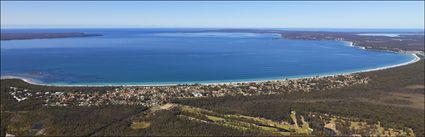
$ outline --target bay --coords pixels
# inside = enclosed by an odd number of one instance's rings
[[[93,37],[44,39],[1,41],[1,76],[16,76],[31,79],[41,84],[58,85],[151,85],[238,82],[292,78],[353,72],[395,65],[411,61],[416,58],[412,55],[389,52],[366,50],[350,46],[349,42],[339,41],[292,40],[280,38],[280,35],[271,33],[223,32],[197,32],[203,29],[79,29],[72,32],[101,33],[105,36]],[[70,32],[70,30],[52,29],[48,32]],[[26,32],[30,30],[13,30]]]

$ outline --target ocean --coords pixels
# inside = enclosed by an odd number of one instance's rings
[[[349,42],[339,41],[323,41],[282,39],[278,34],[269,33],[225,32],[206,32],[201,29],[62,29],[32,30],[18,29],[16,30],[6,30],[1,32],[81,32],[102,34],[105,36],[91,37],[44,39],[20,40],[1,41],[1,77],[12,76],[27,78],[41,84],[56,85],[153,85],[176,84],[213,83],[271,80],[346,73],[373,69],[390,66],[411,61],[416,58],[412,55],[381,51],[365,50],[350,46]]]

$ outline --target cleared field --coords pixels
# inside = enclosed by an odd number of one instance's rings
[[[425,98],[424,94],[418,93],[406,93],[396,92],[391,94],[396,98],[408,100],[412,103],[408,105],[413,108],[422,109],[422,111],[425,107],[424,105],[425,99]]]
[[[304,120],[301,115],[301,119],[302,125],[298,127],[296,115],[295,111],[291,111],[291,117],[295,124],[289,124],[289,122],[283,121],[275,121],[257,117],[254,117],[236,114],[222,114],[211,111],[204,109],[189,106],[181,105],[175,105],[177,110],[181,112],[180,114],[182,118],[186,118],[191,120],[198,121],[205,123],[214,124],[234,128],[241,130],[257,130],[257,131],[270,133],[273,135],[310,135],[314,131],[310,128],[308,123]]]
[[[338,117],[332,116],[329,121],[325,124],[324,128],[326,128],[332,131],[335,135],[339,136],[343,135],[340,130],[349,130],[353,133],[352,136],[358,135],[367,136],[415,136],[412,129],[406,127],[402,129],[387,128],[383,127],[379,121],[376,123],[368,123],[363,121],[353,120],[348,118],[342,117]],[[341,125],[343,125],[345,124],[349,125],[348,129],[341,128]]]
[[[135,130],[139,129],[142,129],[150,127],[151,124],[148,122],[142,121],[140,122],[132,122],[131,127],[133,129],[137,129]]]

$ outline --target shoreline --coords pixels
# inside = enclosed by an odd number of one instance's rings
[[[293,80],[303,79],[316,78],[320,78],[332,76],[349,75],[360,73],[362,73],[383,70],[393,68],[403,66],[415,63],[421,60],[421,58],[417,55],[413,53],[409,53],[415,58],[409,61],[397,64],[369,69],[352,71],[350,72],[340,72],[319,74],[315,74],[304,76],[295,76],[275,78],[267,78],[263,80],[245,80],[247,81],[241,80],[229,80],[229,82],[201,82],[195,83],[197,82],[191,83],[193,82],[181,83],[176,83],[164,84],[166,83],[160,84],[162,83],[154,84],[115,84],[93,85],[68,85],[50,84],[46,84],[39,82],[38,81],[34,79],[17,76],[1,76],[0,80],[9,79],[18,79],[22,80],[27,83],[35,85],[45,86],[66,87],[118,87],[122,86],[127,87],[152,87],[169,86],[192,85],[200,84],[201,85],[233,85],[251,83],[258,83],[278,81]],[[400,53],[398,54],[410,54],[408,53],[398,52]],[[348,45],[354,47],[352,42]]]
[[[409,61],[397,64],[380,67],[369,69],[349,71],[347,72],[336,72],[316,74],[305,75],[301,75],[282,77],[274,77],[255,79],[238,79],[234,80],[214,81],[197,81],[199,82],[194,81],[180,82],[182,83],[176,82],[158,82],[158,84],[126,84],[104,84],[100,83],[99,85],[95,84],[86,84],[88,85],[78,84],[74,85],[70,84],[46,84],[35,79],[18,76],[12,76],[14,75],[6,76],[1,76],[0,78],[1,80],[8,79],[18,79],[22,80],[27,83],[35,85],[45,86],[64,87],[118,87],[122,86],[126,87],[152,87],[169,86],[192,85],[198,85],[196,84],[205,85],[231,85],[251,83],[258,83],[278,81],[293,80],[315,78],[320,78],[332,76],[347,75],[376,71],[388,69],[397,67],[411,64],[420,61],[421,59],[417,54],[409,51],[397,51],[379,50],[377,51],[390,52],[400,54],[409,54],[415,57]],[[362,50],[378,50],[376,49],[369,49],[361,46],[357,46],[354,42],[350,41],[341,41],[346,43],[347,46],[355,48],[358,48]]]
[[[41,85],[46,86],[48,85],[42,84],[41,84],[38,82],[36,82],[37,80],[29,78],[22,77],[18,76],[1,76],[0,80],[1,78],[1,80],[10,79],[19,79],[27,83],[35,85]]]

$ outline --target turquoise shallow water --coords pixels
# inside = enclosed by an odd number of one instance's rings
[[[44,84],[61,85],[141,85],[202,83],[219,82],[254,81],[260,80],[292,78],[300,77],[341,73],[365,70],[394,65],[410,61],[416,57],[410,55],[378,51],[368,51],[348,46],[348,42],[336,41],[314,41],[282,39],[276,34],[236,33],[214,32],[195,32],[196,29],[82,29],[72,31],[77,32],[100,33],[105,36],[97,37],[24,40],[1,41],[1,76],[18,76],[32,79]],[[53,32],[71,31],[71,30],[47,30]]]

